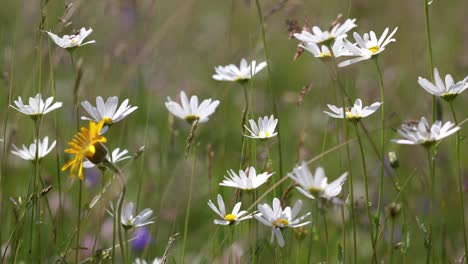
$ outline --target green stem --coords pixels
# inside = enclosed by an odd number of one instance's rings
[[[431,37],[430,26],[429,5],[428,0],[423,0],[424,2],[425,27],[425,31],[427,47],[429,61],[430,67],[430,72],[432,79],[433,82],[434,80],[434,68],[432,50]],[[437,109],[436,108],[437,104],[436,103],[436,96],[432,95],[432,121],[435,122],[436,118]]]
[[[80,236],[81,216],[81,212],[82,192],[82,182],[83,181],[79,180],[78,203],[77,212],[77,232],[75,258],[75,263],[79,263],[79,258],[80,248]]]
[[[371,208],[371,204],[369,200],[369,190],[368,183],[367,168],[365,158],[364,150],[357,123],[355,123],[355,129],[358,142],[360,148],[360,152],[362,163],[363,174],[365,187],[365,192],[366,206],[369,224],[370,234],[372,246],[373,254],[373,263],[377,263],[377,258],[375,244],[373,228],[372,223]]]
[[[381,101],[381,138],[380,159],[381,163],[380,172],[380,178],[378,198],[377,218],[375,223],[376,227],[376,233],[378,233],[380,222],[383,189],[384,187],[384,181],[385,159],[385,114],[384,91],[384,87],[382,75],[380,67],[378,61],[378,57],[374,57],[373,61],[374,61],[378,76],[380,89]],[[376,241],[375,241],[374,245],[377,244]]]
[[[430,198],[429,196],[430,202],[430,220],[428,236],[427,254],[426,259],[426,263],[429,264],[430,262],[433,245],[433,235],[434,213],[434,181],[435,177],[434,164],[434,159],[431,154],[431,150],[432,148],[433,147],[430,146],[426,147],[427,151],[427,155],[428,163],[430,174]]]
[[[468,245],[466,232],[465,219],[464,201],[463,182],[463,178],[461,168],[461,164],[460,141],[460,135],[458,131],[456,134],[456,167],[458,179],[459,191],[461,207],[460,210],[462,224],[463,230],[464,245],[465,253],[465,258],[468,257]],[[455,110],[453,106],[453,102],[450,102],[450,107],[453,117],[456,126],[458,123]]]
[[[196,161],[197,143],[194,138],[194,143],[193,158],[192,169],[190,177],[189,190],[187,205],[185,218],[184,227],[182,250],[181,258],[180,263],[184,263],[185,259],[186,241],[187,241],[188,233],[189,221],[191,205],[192,195],[193,189],[193,185],[195,170]]]
[[[321,208],[320,210],[323,222],[325,235],[325,239],[326,253],[326,258],[327,262],[325,263],[330,263],[329,258],[329,238],[327,222],[326,216],[326,212],[324,208]]]
[[[341,215],[342,227],[342,245],[343,243],[342,251],[343,249],[342,255],[343,259],[343,263],[346,263],[346,251],[347,253],[346,246],[346,224],[344,210],[344,206],[346,205],[341,205],[343,206],[340,206]]]
[[[394,234],[394,229],[395,221],[394,217],[391,217],[391,221],[390,238],[389,253],[390,257],[389,262],[391,264],[393,264],[393,252]]]

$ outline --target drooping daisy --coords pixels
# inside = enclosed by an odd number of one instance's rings
[[[130,159],[131,157],[130,155],[126,155],[128,154],[128,150],[124,149],[121,151],[120,152],[120,148],[117,148],[112,151],[111,155],[107,154],[106,159],[115,164],[124,160]],[[90,168],[95,167],[95,164],[87,160],[83,162],[83,167],[86,168]]]
[[[345,40],[344,44],[345,48],[349,50],[351,54],[350,56],[354,56],[356,57],[349,60],[344,61],[338,64],[339,67],[343,67],[362,61],[370,59],[384,51],[386,46],[390,43],[397,41],[393,38],[398,28],[397,26],[389,35],[388,33],[390,28],[386,28],[379,39],[377,37],[373,30],[369,33],[365,33],[362,37],[356,32],[352,33],[356,42],[355,45],[347,40]]]
[[[105,160],[107,155],[107,151],[103,143],[107,143],[107,139],[101,135],[101,130],[104,124],[104,120],[97,123],[90,121],[89,124],[89,128],[83,127],[80,130],[68,144],[70,148],[65,150],[66,153],[73,154],[76,156],[68,162],[62,167],[62,171],[67,170],[70,166],[70,176],[72,177],[78,176],[80,180],[84,180],[83,169],[83,163],[86,159],[95,164],[99,164]]]
[[[250,119],[249,122],[251,127],[250,130],[247,126],[243,125],[251,135],[244,135],[247,137],[258,139],[266,139],[274,137],[278,134],[274,131],[278,122],[278,119],[275,119],[273,115],[269,116],[271,117],[266,116],[262,118],[260,117],[258,120],[258,126],[253,119]]]
[[[445,77],[445,85],[440,76],[437,68],[434,68],[434,72],[435,84],[422,77],[418,77],[418,82],[421,87],[431,94],[442,98],[447,101],[451,101],[456,98],[457,95],[461,93],[468,88],[468,76],[461,81],[455,83],[451,75],[447,74]]]
[[[154,223],[154,218],[151,218],[153,214],[153,210],[146,208],[136,215],[134,215],[135,213],[135,209],[134,204],[135,203],[131,202],[124,206],[121,217],[121,225],[126,229],[130,229],[134,227],[140,227]]]
[[[237,224],[241,221],[252,218],[252,215],[246,215],[248,211],[240,211],[241,203],[241,202],[236,203],[231,213],[227,213],[226,211],[224,202],[222,197],[219,193],[217,197],[218,207],[216,207],[214,203],[210,200],[208,202],[208,206],[217,214],[222,218],[222,220],[216,219],[214,220],[214,224],[223,225],[232,225]]]
[[[232,170],[226,171],[230,177],[224,176],[225,179],[218,185],[224,186],[231,187],[239,189],[246,190],[246,191],[256,189],[267,181],[274,173],[269,174],[266,172],[260,174],[256,174],[256,171],[254,167],[249,167],[246,171],[240,170],[238,175]]]
[[[88,101],[83,101],[81,104],[86,111],[91,117],[83,116],[80,118],[83,120],[90,120],[95,122],[99,122],[102,120],[104,120],[105,125],[110,125],[118,122],[130,114],[138,108],[137,106],[132,106],[128,104],[129,99],[125,99],[118,108],[118,97],[116,96],[109,97],[105,102],[101,96],[96,97],[96,107],[92,106]]]
[[[406,123],[401,125],[401,128],[396,131],[406,139],[392,139],[391,141],[398,144],[418,145],[429,146],[457,132],[461,128],[455,124],[451,122],[447,122],[443,125],[441,121],[435,121],[435,123],[430,127],[425,117],[421,117],[420,122],[412,122]]]
[[[215,67],[215,73],[212,78],[219,81],[229,81],[233,82],[238,81],[245,81],[250,79],[257,74],[267,66],[267,62],[262,62],[257,65],[255,59],[249,64],[246,59],[242,58],[239,67],[233,64],[225,66],[219,66]]]
[[[310,221],[302,222],[305,218],[311,214],[310,212],[300,217],[296,218],[302,206],[302,201],[298,200],[295,204],[293,208],[287,207],[283,210],[281,206],[279,198],[273,198],[273,207],[271,207],[267,204],[259,204],[258,209],[260,214],[253,215],[257,220],[267,226],[271,226],[272,230],[271,238],[270,242],[273,243],[275,235],[279,246],[282,247],[286,244],[285,243],[281,230],[289,227],[294,228],[304,226],[310,223]]]
[[[89,36],[92,32],[93,31],[91,28],[87,30],[83,26],[79,31],[74,34],[70,35],[65,35],[61,38],[53,33],[48,31],[46,31],[47,33],[56,44],[62,48],[69,49],[82,46],[97,42],[94,40],[83,43],[84,39]]]
[[[327,104],[328,108],[333,112],[324,111],[324,114],[325,113],[331,117],[336,118],[343,119],[343,111],[346,119],[352,121],[358,121],[362,118],[366,117],[372,114],[381,106],[381,102],[376,102],[370,105],[371,106],[362,107],[362,102],[360,99],[356,99],[353,107],[345,109],[345,112],[341,106],[340,108],[333,105]]]
[[[203,100],[199,106],[197,96],[191,96],[190,101],[188,99],[184,91],[181,91],[180,96],[181,101],[182,105],[181,105],[173,101],[168,96],[168,100],[165,104],[167,109],[174,115],[186,121],[190,124],[197,120],[199,124],[200,123],[204,123],[208,121],[210,115],[214,113],[217,107],[221,103],[217,100],[213,101],[211,98]]]
[[[340,177],[330,183],[327,183],[328,180],[322,167],[317,167],[314,176],[310,171],[308,167],[306,162],[303,161],[300,166],[296,166],[293,171],[294,172],[288,174],[288,177],[292,179],[300,185],[295,188],[307,197],[311,199],[315,199],[321,197],[329,200],[334,197],[340,194],[342,190],[342,186],[346,180],[347,176],[347,172],[343,173]]]
[[[313,42],[308,42],[298,45],[302,48],[303,48],[308,51],[314,55],[314,57],[322,59],[329,59],[333,57],[350,56],[351,54],[345,47],[343,43],[343,39],[337,39],[334,43],[330,52],[330,49],[325,45],[321,45],[321,47],[315,43]]]
[[[42,100],[42,96],[39,92],[35,97],[29,97],[29,104],[24,104],[21,97],[18,97],[18,100],[15,100],[14,103],[16,107],[11,105],[11,107],[22,113],[30,116],[34,118],[41,115],[44,115],[58,108],[62,107],[62,102],[57,102],[53,103],[54,97],[47,98],[45,102]]]
[[[356,19],[347,19],[343,24],[339,23],[333,26],[329,32],[328,30],[322,31],[319,27],[315,26],[313,27],[311,32],[304,30],[300,33],[294,33],[294,37],[301,41],[305,43],[315,43],[319,45],[323,44],[324,45],[331,45],[334,40],[338,39],[342,39],[347,36],[347,32],[356,27],[357,26],[355,23]]]
[[[48,137],[47,136],[41,141],[40,139],[37,143],[36,139],[28,148],[24,145],[22,145],[22,149],[17,148],[14,144],[13,146],[13,150],[11,152],[15,155],[25,160],[36,162],[36,151],[38,146],[38,150],[37,153],[38,157],[37,160],[39,161],[47,155],[52,151],[56,144],[56,143],[55,139],[50,146],[48,145],[49,141]]]

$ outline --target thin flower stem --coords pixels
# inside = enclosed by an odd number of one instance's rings
[[[82,192],[82,180],[79,180],[78,200],[77,215],[77,230],[75,258],[75,263],[79,263],[80,243],[80,236],[81,216],[81,212]]]
[[[427,152],[427,156],[430,175],[430,195],[429,199],[430,203],[430,216],[429,233],[427,249],[426,263],[429,264],[430,262],[432,252],[433,244],[433,235],[434,213],[434,182],[435,176],[434,165],[434,159],[431,154],[432,148],[433,147],[429,146],[427,148],[426,146]]]
[[[353,263],[357,263],[357,249],[356,228],[355,218],[354,207],[354,193],[353,180],[353,176],[351,168],[350,149],[349,144],[347,143],[345,144],[346,152],[346,158],[348,170],[349,180],[350,203],[351,219],[352,224],[353,240]],[[348,142],[349,138],[349,133],[347,124],[347,120],[343,117],[344,128],[345,138],[345,142]],[[343,103],[344,105],[344,99],[342,99]],[[345,108],[343,106],[343,112]],[[345,112],[344,115],[345,117]]]
[[[460,211],[463,230],[464,245],[465,253],[465,258],[468,257],[468,245],[466,232],[465,219],[464,199],[463,184],[463,178],[461,168],[461,164],[460,141],[460,135],[458,131],[457,130],[456,137],[456,167],[458,179],[459,191],[461,207]],[[455,124],[456,125],[458,125],[458,123],[455,110],[453,106],[453,102],[450,102],[450,107]]]
[[[342,248],[343,252],[342,253],[343,259],[343,263],[346,263],[346,252],[347,254],[346,245],[347,245],[346,240],[346,224],[344,210],[345,205],[344,204],[340,206],[341,215],[342,227]]]
[[[186,243],[188,235],[189,220],[190,214],[192,195],[193,189],[193,185],[195,170],[196,161],[197,143],[195,139],[194,140],[194,146],[192,155],[193,157],[192,169],[190,177],[189,190],[187,205],[185,218],[184,227],[182,250],[182,252],[180,262],[181,263],[183,264],[185,260],[185,257]]]
[[[112,257],[112,263],[114,264],[115,262],[115,256],[116,238],[117,226],[119,223],[117,219],[118,219],[118,216],[114,211],[113,216],[113,228],[112,245],[112,254],[111,259]],[[113,207],[113,208],[117,208],[117,204],[116,203]]]
[[[124,233],[124,241],[125,245],[124,246],[122,245],[121,247],[125,247],[126,255],[126,259],[124,259],[123,263],[131,263],[130,260],[130,254],[128,244],[128,230],[129,229],[125,228]]]
[[[384,88],[383,79],[380,67],[378,61],[378,57],[374,57],[373,61],[374,61],[378,76],[380,89],[381,101],[381,139],[380,158],[381,162],[380,173],[380,178],[378,198],[378,202],[377,215],[375,223],[376,227],[376,233],[378,233],[380,222],[381,211],[382,201],[382,197],[384,185],[385,161],[385,113],[384,92]],[[376,240],[374,244],[378,244]]]
[[[329,238],[327,222],[326,216],[326,212],[324,208],[321,208],[320,210],[323,222],[325,235],[325,239],[326,253],[326,258],[327,262],[325,263],[330,263],[329,258]]]
[[[375,245],[374,235],[372,222],[371,209],[371,204],[369,200],[369,190],[368,183],[367,168],[365,158],[364,150],[357,123],[354,124],[354,125],[358,142],[360,149],[361,158],[362,162],[363,175],[364,179],[365,191],[366,206],[369,224],[370,235],[371,239],[373,254],[373,263],[377,263],[377,257]]]
[[[431,35],[430,28],[430,24],[429,5],[428,0],[423,0],[424,2],[425,27],[425,31],[427,47],[428,56],[429,60],[430,72],[432,79],[433,83],[434,81],[434,68],[432,50]],[[437,100],[435,95],[433,95],[432,98],[432,121],[435,122],[437,114],[437,104],[436,100]]]

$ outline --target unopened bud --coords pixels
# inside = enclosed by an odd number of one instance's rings
[[[397,169],[399,166],[399,161],[397,156],[395,152],[389,152],[388,155],[389,160],[390,164],[390,165],[393,169]]]

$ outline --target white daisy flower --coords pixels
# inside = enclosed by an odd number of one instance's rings
[[[252,216],[250,215],[246,215],[248,211],[240,211],[241,203],[241,202],[236,203],[231,213],[227,213],[226,211],[224,202],[222,196],[218,193],[217,199],[218,205],[218,209],[215,205],[210,199],[208,202],[208,206],[217,214],[223,219],[221,220],[215,219],[213,224],[224,225],[230,225],[237,224],[241,221],[252,218]]]
[[[154,211],[148,208],[143,209],[140,213],[135,216],[134,213],[134,204],[135,203],[131,202],[127,204],[122,208],[122,214],[120,218],[121,220],[121,224],[125,229],[129,229],[135,227],[140,227],[154,223],[154,218],[151,218],[153,212]],[[115,212],[111,204],[111,211],[106,211],[113,217],[113,211]]]
[[[370,105],[371,106],[362,107],[362,102],[360,99],[356,99],[353,107],[349,108],[347,108],[344,112],[346,120],[347,119],[353,121],[358,121],[362,118],[366,117],[372,114],[380,107],[382,103],[378,102],[376,102]],[[343,119],[343,109],[341,106],[340,108],[333,105],[327,104],[328,107],[332,112],[323,111],[325,113],[331,117],[336,118]]]
[[[422,77],[418,77],[418,82],[421,87],[431,94],[442,98],[447,101],[451,101],[456,98],[457,95],[461,93],[468,88],[468,76],[461,81],[455,83],[451,75],[447,74],[445,77],[445,85],[440,76],[437,68],[434,68],[434,72],[435,84]]]
[[[249,167],[246,171],[240,170],[238,175],[232,170],[226,171],[230,177],[224,176],[225,180],[218,185],[224,186],[231,187],[239,189],[246,190],[246,191],[256,189],[267,181],[274,173],[269,174],[266,172],[260,174],[256,174],[256,171],[254,167]]]
[[[267,66],[267,62],[262,62],[257,65],[254,59],[249,65],[246,59],[242,58],[239,67],[233,64],[225,66],[219,66],[215,67],[215,73],[212,78],[219,81],[232,81],[230,82],[239,81],[245,81],[250,79],[257,74]]]
[[[316,43],[312,42],[306,42],[302,44],[298,45],[302,48],[303,48],[308,51],[314,55],[314,57],[322,59],[329,59],[333,57],[349,56],[352,55],[345,47],[343,43],[343,39],[337,39],[334,43],[332,47],[332,53],[330,50],[326,45],[322,45],[321,48]]]
[[[430,127],[427,120],[422,116],[419,122],[412,122],[406,123],[401,125],[401,128],[396,131],[406,139],[394,139],[390,141],[398,144],[402,144],[415,145],[420,144],[426,146],[430,146],[436,142],[441,140],[457,132],[461,128],[455,124],[451,122],[447,122],[443,125],[441,121],[437,121]]]
[[[74,34],[70,35],[65,35],[61,38],[53,33],[48,31],[46,31],[46,32],[57,45],[63,48],[68,49],[69,49],[82,46],[97,42],[94,40],[83,43],[84,39],[90,35],[91,34],[93,30],[91,28],[87,30],[84,27]]]
[[[243,125],[251,135],[244,135],[247,137],[257,139],[266,139],[274,137],[278,134],[274,131],[277,125],[279,119],[275,119],[273,115],[269,116],[271,117],[266,116],[262,118],[258,118],[258,126],[253,119],[250,119],[249,122],[251,127],[250,130],[247,126]]]
[[[131,157],[130,155],[126,155],[128,154],[128,150],[124,149],[121,151],[120,152],[120,148],[117,148],[112,151],[111,155],[107,154],[106,157],[107,160],[115,164],[124,160],[130,159]],[[87,160],[83,162],[83,167],[86,168],[91,168],[96,166],[97,165],[88,160]]]
[[[86,111],[91,117],[83,116],[80,118],[83,120],[88,120],[96,122],[103,120],[106,125],[110,125],[118,122],[130,114],[138,108],[137,106],[132,106],[128,104],[129,99],[125,99],[118,108],[118,97],[116,96],[109,97],[105,102],[101,96],[96,97],[96,107],[92,106],[88,101],[83,101],[81,104]]]
[[[209,120],[209,116],[213,114],[220,103],[220,101],[216,100],[214,101],[210,98],[202,101],[202,102],[199,106],[198,101],[198,96],[191,96],[190,101],[188,99],[184,91],[181,91],[180,96],[181,101],[182,105],[181,105],[173,101],[168,96],[168,100],[165,104],[167,109],[174,115],[186,121],[191,124],[196,120],[198,120],[198,123],[204,123]]]
[[[347,172],[343,173],[340,177],[330,183],[327,183],[328,180],[322,167],[317,167],[314,176],[310,171],[308,167],[306,162],[303,161],[300,166],[296,166],[293,171],[294,172],[288,174],[288,178],[289,177],[299,184],[299,186],[295,188],[310,199],[314,199],[320,197],[324,198],[328,200],[339,195],[342,190],[342,186],[346,180],[347,176]]]
[[[272,229],[271,242],[272,244],[275,236],[276,236],[278,244],[282,248],[285,244],[285,242],[281,230],[289,227],[294,228],[304,226],[310,223],[310,221],[305,222],[301,223],[305,218],[311,214],[310,212],[300,217],[296,218],[302,206],[302,201],[298,200],[295,204],[293,208],[287,207],[283,210],[281,206],[279,198],[273,198],[273,208],[266,204],[259,204],[258,207],[260,214],[254,215],[255,219],[267,226],[270,226]]]
[[[333,40],[338,39],[344,39],[347,35],[346,33],[357,26],[355,23],[356,19],[347,19],[343,24],[339,23],[332,27],[330,31],[327,30],[323,31],[316,26],[313,27],[311,32],[304,30],[300,33],[294,33],[294,37],[301,41],[305,43],[314,43],[319,44],[330,45]]]
[[[24,104],[21,97],[18,97],[18,100],[15,100],[14,103],[16,106],[11,105],[11,107],[24,114],[34,117],[41,115],[44,115],[58,108],[62,107],[62,102],[57,102],[53,103],[54,97],[47,98],[45,102],[42,100],[42,96],[39,92],[35,97],[29,97],[29,104]]]
[[[134,264],[147,264],[148,262],[146,260],[138,258],[136,258],[133,263]],[[161,258],[156,258],[150,263],[153,264],[162,264],[163,259]]]
[[[353,44],[347,40],[345,40],[344,45],[349,51],[352,55],[357,57],[349,60],[344,61],[337,65],[340,67],[344,67],[361,61],[370,59],[384,51],[386,46],[390,43],[397,41],[393,38],[398,28],[397,26],[388,36],[389,28],[386,28],[379,39],[377,37],[373,30],[369,33],[365,33],[362,37],[356,32],[352,33],[357,44]]]
[[[37,156],[38,154],[38,160],[40,160],[50,153],[54,148],[56,144],[56,143],[55,139],[50,146],[48,145],[49,141],[48,137],[47,136],[41,141],[40,139],[37,143],[35,139],[34,141],[28,148],[24,145],[23,144],[21,150],[14,145],[13,144],[13,149],[11,152],[15,155],[25,160],[35,162],[36,160],[36,151],[38,146]]]

